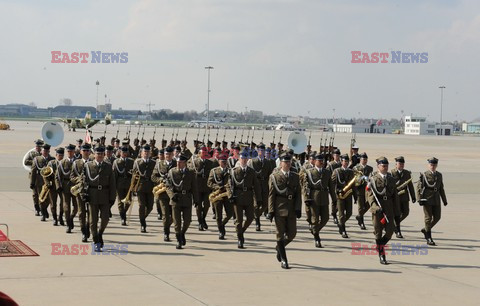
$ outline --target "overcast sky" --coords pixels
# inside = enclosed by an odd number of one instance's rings
[[[99,95],[102,102],[106,93],[115,108],[147,110],[145,103],[154,103],[153,109],[168,108],[181,111],[193,109],[202,112],[207,99],[207,66],[212,65],[210,109],[259,110],[272,114],[277,113],[331,117],[334,109],[337,117],[366,117],[401,118],[401,113],[427,116],[432,120],[440,120],[440,85],[445,85],[443,116],[445,120],[471,120],[480,116],[479,90],[480,24],[480,1],[416,1],[412,0],[386,1],[255,0],[95,1],[0,1],[0,104],[33,102],[42,107],[58,105],[60,98],[71,98],[74,104],[96,106],[96,81],[100,80]],[[128,64],[83,64],[51,63],[51,51],[74,52],[128,52]],[[351,64],[351,52],[356,50],[369,53],[398,51],[415,53],[428,52],[428,63]]]

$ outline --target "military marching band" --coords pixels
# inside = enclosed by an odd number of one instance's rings
[[[415,188],[411,172],[405,169],[405,159],[402,155],[395,158],[395,167],[389,171],[390,161],[385,157],[376,158],[376,169],[368,165],[367,153],[360,153],[353,138],[350,147],[350,154],[341,154],[341,150],[333,145],[333,140],[322,142],[318,151],[311,151],[310,139],[303,152],[295,151],[274,140],[267,146],[262,142],[258,144],[251,141],[236,140],[237,134],[228,149],[228,141],[199,140],[198,133],[191,152],[187,146],[187,134],[183,141],[173,132],[170,142],[166,141],[164,129],[161,145],[156,147],[155,134],[149,142],[137,136],[130,146],[130,130],[121,141],[116,135],[108,145],[104,136],[93,141],[78,139],[76,144],[55,148],[55,158],[50,153],[51,146],[40,139],[35,141],[35,148],[26,155],[24,165],[30,168],[29,177],[35,213],[43,221],[49,219],[49,206],[54,226],[66,226],[66,233],[74,233],[77,213],[82,243],[92,239],[96,251],[102,251],[104,234],[112,217],[111,208],[117,203],[122,226],[128,226],[135,199],[138,203],[138,213],[141,233],[147,233],[147,219],[154,207],[163,226],[164,242],[170,242],[170,232],[173,224],[178,250],[186,247],[186,235],[192,221],[192,215],[195,210],[199,231],[208,230],[207,216],[211,208],[219,240],[225,240],[227,222],[234,220],[238,249],[246,248],[245,236],[251,224],[255,221],[255,231],[261,231],[262,220],[274,222],[276,230],[276,256],[282,268],[289,269],[286,248],[294,239],[297,233],[297,220],[301,218],[303,207],[315,248],[323,248],[320,233],[331,217],[342,238],[348,239],[347,222],[354,212],[353,204],[357,205],[356,220],[361,230],[366,230],[365,215],[370,211],[375,242],[381,264],[388,264],[384,248],[394,234],[402,240],[401,224],[409,214],[409,204],[418,202],[424,209],[425,225],[421,230],[428,245],[435,245],[432,236],[432,229],[441,218],[441,204],[447,205],[442,176],[437,170],[438,158],[428,158],[426,171],[422,173]]]

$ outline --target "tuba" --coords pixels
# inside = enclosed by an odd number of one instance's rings
[[[398,186],[397,187],[397,191],[399,196],[405,194],[407,190],[407,188],[406,188],[408,184],[412,181],[412,178],[409,179],[402,184]]]
[[[43,178],[44,182],[41,191],[39,195],[39,201],[40,203],[45,202],[45,201],[49,195],[50,191],[50,187],[54,184],[53,183],[52,181],[54,172],[52,167],[48,166],[46,166],[40,170],[40,173]]]
[[[64,133],[63,129],[59,124],[52,122],[47,122],[42,126],[41,137],[44,141],[52,146],[57,146],[62,143],[64,137]],[[27,151],[22,160],[22,165],[26,171],[31,171],[30,167],[26,166],[25,167],[25,162],[28,157],[29,154],[32,149],[28,151]]]
[[[289,148],[293,150],[295,154],[298,154],[303,153],[308,143],[307,138],[304,134],[298,131],[295,131],[291,133],[290,132],[287,143]]]
[[[217,189],[217,190],[212,192],[209,196],[209,201],[213,204],[214,204],[228,197],[228,194],[225,187],[221,187],[223,188]]]

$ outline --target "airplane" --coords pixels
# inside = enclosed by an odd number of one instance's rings
[[[69,132],[70,131],[76,131],[76,129],[89,129],[99,122],[100,122],[100,119],[92,119],[90,111],[87,111],[85,116],[82,120],[82,118],[60,118],[60,119],[63,123],[68,125]],[[111,123],[112,119],[111,113],[107,113],[104,119],[105,125],[109,125]]]

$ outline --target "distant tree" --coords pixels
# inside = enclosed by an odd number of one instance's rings
[[[59,104],[59,105],[72,106],[73,104],[72,100],[69,98],[62,98],[64,99],[60,99]]]

